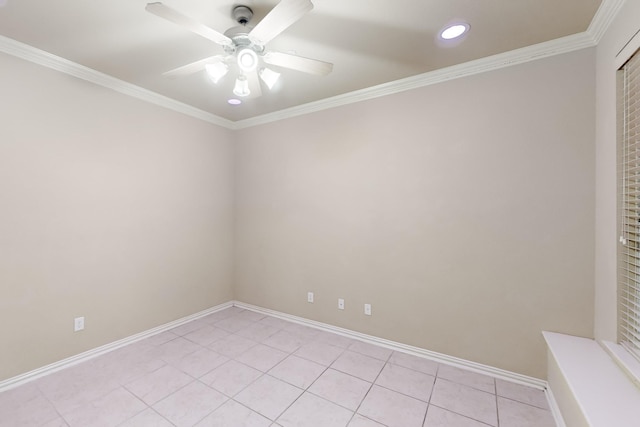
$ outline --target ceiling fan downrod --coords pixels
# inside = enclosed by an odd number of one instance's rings
[[[253,11],[247,6],[241,5],[237,5],[232,11],[232,15],[235,20],[240,24],[244,26],[250,21],[253,16]]]

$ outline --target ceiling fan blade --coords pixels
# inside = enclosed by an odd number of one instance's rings
[[[230,38],[191,18],[173,9],[166,6],[160,2],[156,2],[152,3],[148,3],[145,8],[148,12],[181,26],[192,32],[221,45],[231,45],[232,41]]]
[[[333,64],[328,62],[307,58],[291,54],[270,51],[265,54],[263,59],[266,63],[291,69],[311,74],[322,76],[328,75],[333,70]]]
[[[207,64],[210,64],[218,61],[222,61],[223,57],[219,55],[215,55],[217,56],[208,57],[194,62],[163,73],[163,76],[170,77],[179,77],[188,75],[204,70]]]
[[[249,34],[250,39],[257,44],[263,46],[282,32],[291,25],[297,21],[305,14],[314,8],[310,0],[281,0],[253,29]]]
[[[262,90],[258,75],[255,71],[247,74],[247,79],[249,86],[250,93],[249,98],[255,98],[262,96]]]

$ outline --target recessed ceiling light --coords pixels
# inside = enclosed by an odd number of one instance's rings
[[[467,32],[470,28],[469,24],[463,23],[457,23],[459,24],[454,24],[447,27],[440,32],[440,37],[445,40],[449,40],[457,38],[461,36]]]
[[[241,100],[234,98],[232,98],[228,100],[228,103],[231,105],[239,105],[243,102]]]

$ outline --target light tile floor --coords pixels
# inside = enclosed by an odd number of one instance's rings
[[[221,427],[340,427],[555,427],[544,392],[531,388],[369,344],[243,309],[233,307],[215,313],[0,394],[0,427],[80,427],[103,426],[154,427],[174,426]]]

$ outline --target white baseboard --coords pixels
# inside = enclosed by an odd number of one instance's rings
[[[566,427],[566,424],[562,415],[558,404],[554,396],[551,388],[547,387],[545,391],[550,410],[556,423],[556,427]]]
[[[429,359],[441,363],[461,368],[508,381],[537,388],[546,391],[548,387],[547,382],[543,380],[489,366],[420,348],[369,335],[323,323],[245,303],[238,301],[233,301],[233,305],[237,307],[273,316],[285,320],[290,321],[365,342],[409,354]]]
[[[508,381],[537,388],[546,391],[552,411],[556,417],[554,410],[557,406],[546,381],[482,364],[377,337],[292,315],[237,301],[230,301],[151,329],[99,347],[87,351],[0,382],[0,393],[41,377],[88,360],[133,343],[213,313],[233,306],[257,312],[343,336],[438,362],[472,371]],[[558,422],[558,427],[565,427],[564,423]]]
[[[122,339],[75,355],[42,367],[8,379],[0,382],[0,393],[28,382],[52,373],[75,365],[141,340],[168,330],[197,319],[221,310],[232,307],[235,303],[232,301],[227,302],[179,319]]]

